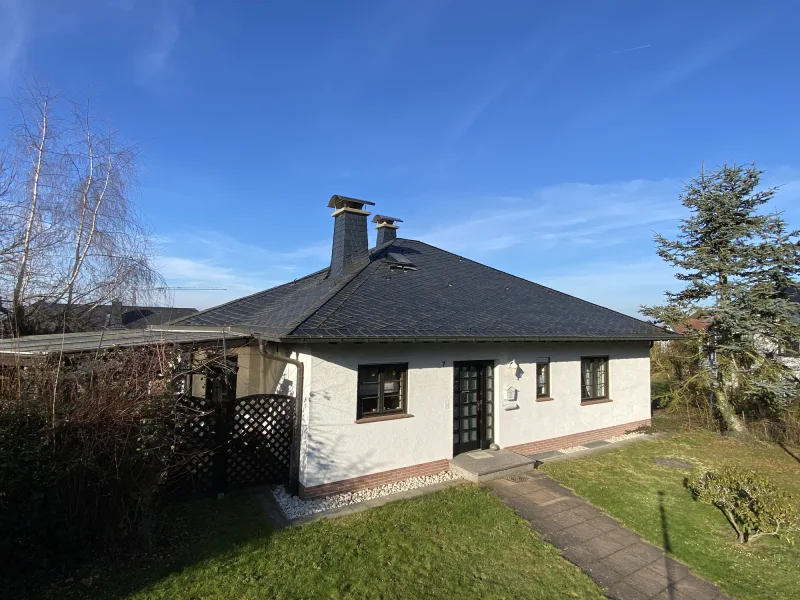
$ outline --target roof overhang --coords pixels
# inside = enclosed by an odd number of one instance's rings
[[[626,336],[617,337],[585,336],[491,336],[487,337],[473,336],[330,336],[320,337],[308,336],[287,336],[279,337],[269,340],[281,343],[415,343],[491,343],[570,342],[600,342],[604,343],[623,342],[641,342],[664,341],[683,339],[681,335],[667,335],[661,336],[644,337]]]
[[[137,347],[161,344],[192,345],[194,347],[225,347],[230,348],[246,343],[251,334],[229,331],[224,328],[210,328],[176,329],[106,330],[60,334],[26,336],[0,341],[0,364],[14,364],[21,360],[28,360],[52,354],[78,354],[125,347]]]

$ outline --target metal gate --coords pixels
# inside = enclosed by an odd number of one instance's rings
[[[181,400],[176,425],[178,444],[176,451],[185,457],[176,472],[178,476],[168,484],[172,495],[183,495],[190,492],[224,492],[259,485],[288,482],[292,447],[295,397],[277,394],[252,395],[240,398],[227,398],[230,394],[209,394],[207,398],[188,396]]]

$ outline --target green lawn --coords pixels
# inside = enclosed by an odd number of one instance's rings
[[[105,575],[83,590],[93,598],[155,599],[376,598],[561,598],[602,599],[600,589],[487,491],[475,485],[463,485],[412,500],[400,501],[335,521],[317,523],[272,533],[266,525],[255,497],[249,494],[234,495],[222,501],[203,501],[177,507],[168,519],[175,531],[175,542],[162,548],[163,564]]]
[[[551,464],[543,468],[548,474],[618,519],[652,543],[668,549],[677,558],[690,565],[695,572],[717,583],[733,598],[748,599],[800,598],[800,539],[797,547],[772,538],[761,539],[750,548],[737,545],[732,529],[721,512],[712,507],[695,502],[682,484],[689,471],[658,466],[653,459],[657,457],[674,457],[693,463],[699,470],[735,463],[766,473],[774,483],[783,487],[800,499],[800,462],[776,444],[758,442],[740,443],[709,432],[680,432],[658,440],[638,443],[587,458]],[[797,456],[800,452],[788,449]]]

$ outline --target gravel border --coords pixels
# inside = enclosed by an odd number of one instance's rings
[[[449,471],[445,471],[438,474],[411,478],[402,481],[373,488],[353,492],[338,494],[316,499],[303,500],[296,496],[291,496],[284,487],[276,487],[272,493],[285,518],[290,520],[374,499],[431,485],[459,479],[456,475]]]
[[[605,440],[612,444],[618,442],[633,438],[640,437],[648,434],[637,432],[631,432],[625,434],[612,437]]]

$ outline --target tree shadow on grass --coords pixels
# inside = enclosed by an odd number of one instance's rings
[[[659,511],[662,534],[662,540],[665,553],[664,557],[667,583],[668,583],[667,592],[670,600],[673,600],[675,592],[673,585],[676,580],[675,573],[673,573],[673,564],[669,557],[672,552],[672,547],[670,538],[668,521],[664,504],[665,491],[659,490],[658,493]]]
[[[782,442],[778,442],[778,446],[792,458],[799,463],[800,463],[800,457],[791,450]]]
[[[222,500],[211,498],[172,503],[162,513],[148,550],[126,560],[108,560],[88,565],[73,577],[49,588],[46,594],[36,596],[61,600],[84,598],[100,599],[124,598],[149,588],[160,581],[206,561],[232,555],[249,544],[258,543],[266,550],[274,533],[267,523],[255,492],[244,490],[226,495]]]

